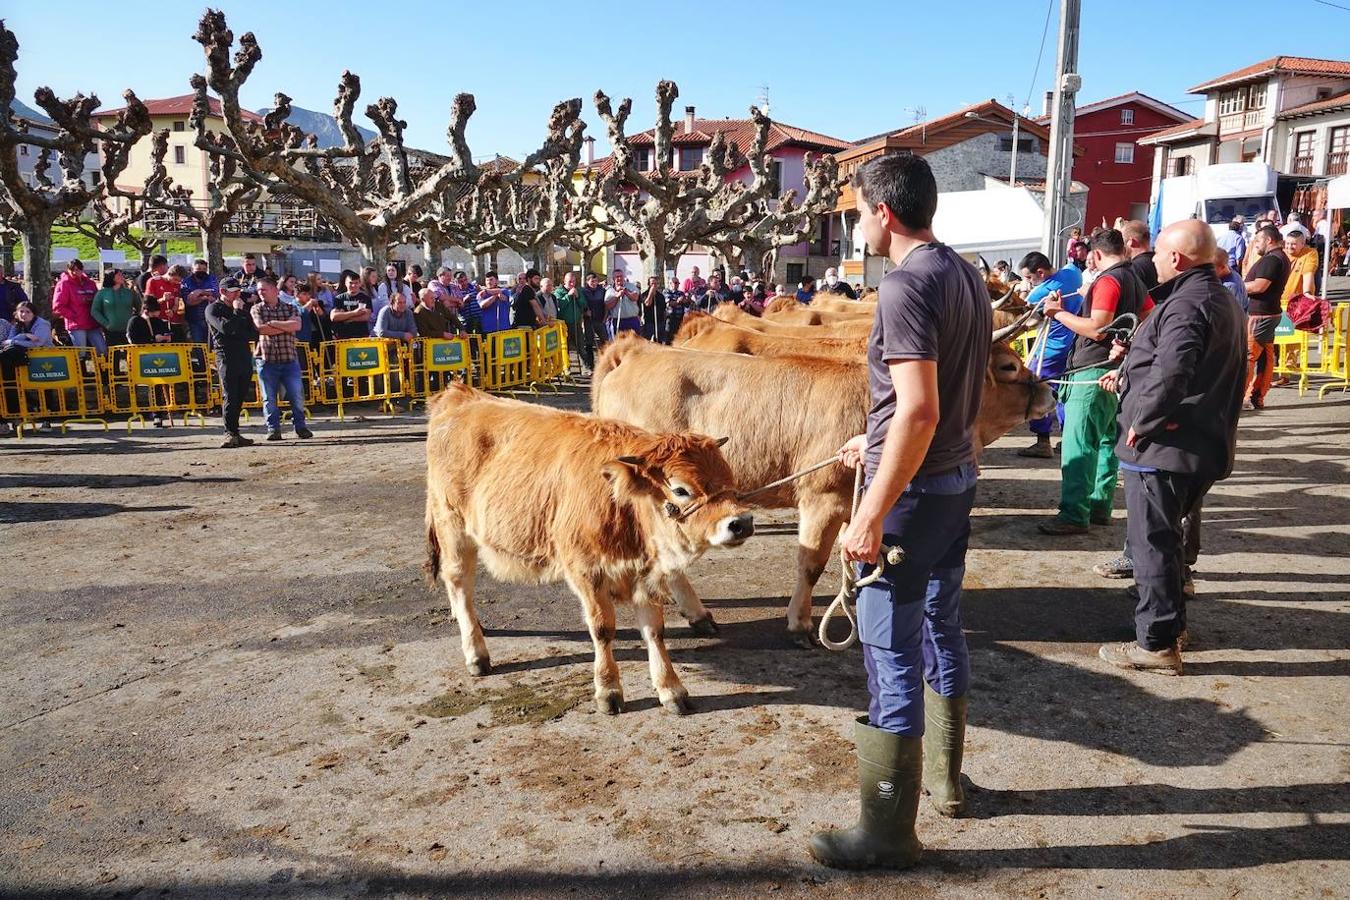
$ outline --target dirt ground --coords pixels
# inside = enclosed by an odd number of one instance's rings
[[[220,452],[217,430],[51,432],[0,445],[0,532],[4,549],[0,647],[0,894],[7,896],[762,896],[1345,896],[1350,889],[1350,401],[1281,391],[1266,412],[1243,419],[1238,468],[1209,498],[1186,678],[1128,675],[1098,661],[1097,645],[1133,635],[1124,584],[1099,580],[1088,568],[1120,548],[1124,522],[1058,541],[1036,535],[1033,524],[1057,503],[1057,466],[1012,455],[1026,436],[1006,437],[985,455],[964,604],[974,669],[966,763],[976,818],[952,822],[921,811],[922,865],[909,873],[845,874],[814,866],[804,848],[814,829],[850,822],[857,805],[849,725],[866,698],[860,655],[789,647],[783,622],[795,548],[791,514],[761,515],[759,536],[738,550],[709,553],[693,580],[723,626],[718,638],[694,638],[670,610],[672,656],[697,705],[695,715],[673,718],[655,702],[632,617],[621,611],[618,648],[629,710],[615,719],[594,713],[590,699],[591,650],[577,603],[562,586],[515,587],[480,578],[479,605],[496,671],[481,680],[466,675],[445,597],[421,584],[424,426],[420,415],[316,423],[317,440]],[[817,612],[838,587],[837,563],[820,582]]]

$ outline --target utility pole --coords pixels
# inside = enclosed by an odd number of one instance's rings
[[[1081,86],[1081,78],[1077,71],[1081,0],[1061,0],[1056,74],[1055,78],[1044,212],[1043,251],[1057,268],[1064,262],[1064,243],[1060,235],[1066,227],[1066,207],[1070,192],[1073,155],[1073,137],[1076,93]]]

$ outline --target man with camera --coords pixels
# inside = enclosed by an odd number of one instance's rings
[[[251,342],[257,339],[258,333],[237,279],[230,277],[221,281],[219,298],[208,306],[205,312],[205,320],[216,352],[218,373],[223,395],[223,422],[227,437],[221,448],[237,448],[255,443],[239,433],[239,423],[242,404],[250,389],[254,370]]]

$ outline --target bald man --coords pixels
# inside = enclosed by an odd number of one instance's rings
[[[1217,277],[1213,261],[1217,247],[1207,223],[1189,219],[1169,226],[1158,236],[1154,257],[1160,284],[1153,297],[1160,304],[1138,330],[1118,372],[1102,376],[1102,386],[1120,393],[1117,452],[1125,481],[1128,541],[1134,558],[1134,578],[1138,594],[1135,617],[1136,642],[1101,646],[1100,658],[1118,667],[1177,675],[1183,672],[1179,644],[1185,644],[1186,623],[1182,518],[1214,482],[1230,475],[1246,373],[1245,316]]]

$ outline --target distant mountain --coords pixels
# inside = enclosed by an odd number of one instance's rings
[[[52,120],[44,114],[26,105],[19,100],[15,99],[12,103],[11,108],[14,115],[34,121],[52,125]]]
[[[314,134],[317,138],[319,149],[342,145],[344,140],[335,117],[331,115],[292,106],[292,110],[286,121],[309,134]],[[357,125],[357,129],[365,140],[369,141],[377,136],[375,132]],[[265,115],[270,112],[271,108],[263,108],[256,111],[259,115]]]

